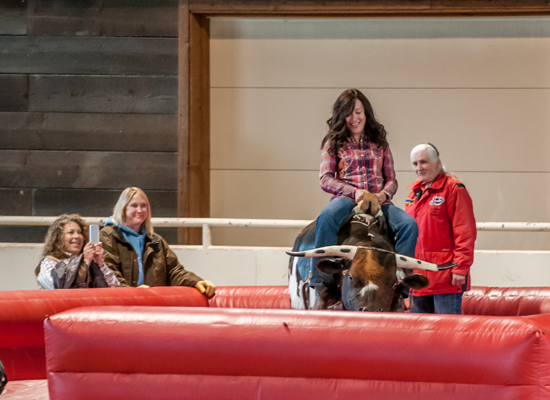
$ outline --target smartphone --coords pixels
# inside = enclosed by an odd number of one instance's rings
[[[92,223],[89,227],[89,230],[90,242],[94,244],[99,243],[100,239],[99,238],[99,225],[93,224]]]

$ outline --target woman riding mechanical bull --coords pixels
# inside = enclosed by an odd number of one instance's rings
[[[315,253],[301,254],[294,252],[293,256],[320,257],[309,264],[309,273],[300,273],[304,280],[310,287],[315,289],[315,304],[310,308],[323,309],[333,305],[327,293],[334,282],[334,274],[321,272],[326,269],[327,257],[349,255],[350,250],[355,255],[355,250],[348,249],[343,253],[333,245],[339,244],[338,232],[347,220],[351,212],[363,199],[376,209],[380,204],[381,212],[389,227],[389,238],[395,245],[395,253],[402,255],[401,259],[411,261],[415,254],[415,248],[418,235],[418,228],[414,219],[405,212],[392,204],[391,200],[398,188],[392,154],[389,147],[384,126],[376,120],[372,106],[364,94],[356,89],[348,89],[341,94],[334,104],[332,116],[327,121],[329,130],[322,142],[322,152],[320,168],[320,182],[323,190],[333,195],[331,201],[322,211],[315,223],[314,248],[319,250]],[[387,252],[382,253],[378,252],[376,257],[379,264],[389,263]],[[376,309],[378,311],[390,311],[390,304]],[[382,243],[381,250],[392,250],[383,244],[384,239],[378,239],[378,243]],[[302,232],[296,242],[305,234],[312,236],[312,232]],[[394,270],[392,279],[396,281],[395,261],[393,261]],[[295,245],[294,251],[303,249]],[[380,286],[369,282],[370,287]],[[291,278],[289,285],[294,285]],[[353,296],[361,296],[358,292]],[[403,293],[406,297],[407,289]],[[423,281],[424,286],[428,283]]]

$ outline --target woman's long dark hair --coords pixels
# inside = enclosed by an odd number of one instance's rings
[[[376,145],[377,147],[384,148],[388,146],[386,138],[387,133],[383,125],[378,122],[375,118],[373,109],[369,101],[363,93],[357,89],[348,89],[341,94],[336,101],[333,108],[333,114],[327,121],[329,130],[322,142],[321,150],[326,142],[330,140],[329,154],[337,154],[338,150],[346,144],[351,136],[351,134],[348,130],[346,124],[346,118],[354,112],[356,100],[360,100],[364,107],[366,120],[365,123],[365,134],[367,135],[368,141]]]

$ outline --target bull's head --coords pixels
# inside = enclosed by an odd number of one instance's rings
[[[343,272],[342,295],[343,301],[348,304],[353,304],[356,309],[362,311],[390,311],[394,297],[397,284],[397,268],[437,271],[450,268],[457,264],[445,265],[438,265],[398,254],[393,252],[372,247],[337,245],[299,252],[287,252],[290,256],[303,257],[343,257],[352,261],[348,271],[343,271],[344,263],[332,262],[322,262],[317,265],[320,270],[327,273]]]

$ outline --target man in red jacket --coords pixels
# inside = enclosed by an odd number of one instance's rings
[[[418,224],[419,232],[415,254],[416,258],[438,264],[458,264],[450,269],[436,272],[415,270],[428,278],[431,284],[423,289],[411,291],[413,303],[412,313],[460,314],[463,292],[470,290],[470,276],[469,271],[473,261],[474,245],[477,233],[472,201],[464,185],[454,176],[445,172],[439,157],[439,153],[433,144],[426,143],[416,146],[411,152],[411,162],[418,179],[408,188],[412,190],[406,201],[406,212],[414,218]]]

